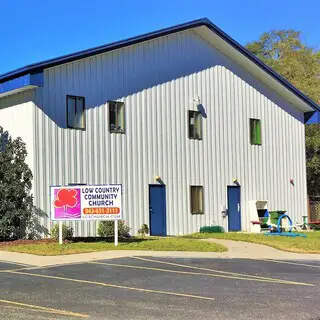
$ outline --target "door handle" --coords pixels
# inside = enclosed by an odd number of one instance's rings
[[[238,205],[238,212],[240,212],[240,203],[236,204]]]

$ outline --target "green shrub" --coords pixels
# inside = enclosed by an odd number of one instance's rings
[[[200,233],[224,233],[225,231],[223,227],[221,226],[202,226],[204,227],[200,227]]]
[[[147,224],[142,224],[140,229],[138,230],[138,234],[142,236],[143,237],[145,237],[148,233],[149,235],[149,229]]]
[[[73,228],[64,224],[62,226],[62,236],[63,240],[67,239],[68,240],[72,239],[73,235]],[[56,239],[59,239],[59,224],[55,224],[53,228],[51,230],[51,236]]]
[[[310,228],[316,231],[320,231],[320,225],[314,224],[310,224],[310,226],[309,224]]]
[[[9,133],[0,126],[0,241],[20,239],[27,237],[27,231],[33,211],[33,197],[31,193],[32,187],[32,181],[33,177],[30,169],[26,162],[27,152],[26,145],[20,137],[13,139]]]
[[[113,237],[114,235],[114,221],[100,221],[98,227],[98,235],[102,237]],[[125,221],[119,220],[118,223],[118,236],[121,237],[130,237],[130,235],[129,233],[131,228],[125,224]]]

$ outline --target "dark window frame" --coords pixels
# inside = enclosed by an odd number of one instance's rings
[[[66,114],[67,124],[67,128],[72,129],[85,131],[86,129],[86,123],[85,104],[85,97],[82,96],[68,95],[66,97]],[[69,99],[74,99],[75,101],[75,113],[76,115],[77,107],[77,99],[81,99],[83,102],[82,114],[83,118],[83,127],[77,127],[69,125]]]
[[[126,132],[126,116],[125,103],[121,101],[117,101],[112,100],[108,101],[108,116],[109,128],[109,132],[113,134],[125,134]],[[117,129],[118,123],[118,106],[116,105],[121,105],[121,106],[123,109],[123,128],[121,129]],[[115,113],[115,123],[116,121],[115,127],[117,128],[113,129],[112,130],[111,117],[111,105],[114,104],[116,108]]]
[[[189,139],[198,140],[203,140],[203,130],[202,115],[200,111],[192,110],[188,110],[188,137]],[[197,136],[196,131],[196,121],[200,121],[200,129],[199,136]],[[194,118],[194,122],[193,127],[194,133],[193,135],[191,134],[190,123],[191,118]]]
[[[190,188],[190,213],[193,215],[204,215],[205,211],[204,200],[204,186],[202,185],[191,185]],[[192,189],[194,188],[201,188],[201,193],[202,197],[201,201],[202,207],[202,211],[193,211],[193,204]]]
[[[261,146],[262,144],[262,124],[261,119],[254,118],[250,118],[249,121],[249,134],[250,144],[252,145]],[[257,130],[259,130],[259,134],[257,136]],[[258,122],[259,129],[257,129],[257,124]]]
[[[7,145],[9,141],[9,133],[7,131],[3,131],[0,135],[0,153],[4,153],[6,150]]]

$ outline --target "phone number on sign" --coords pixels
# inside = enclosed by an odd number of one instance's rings
[[[120,212],[120,208],[116,207],[110,207],[106,208],[84,208],[83,210],[83,214],[119,214]]]

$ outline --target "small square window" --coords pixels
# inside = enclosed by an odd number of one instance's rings
[[[203,186],[191,186],[191,214],[202,214],[204,213],[203,206]]]
[[[85,129],[85,101],[84,97],[74,96],[67,95],[67,126],[68,128],[81,129]]]
[[[250,119],[250,143],[253,145],[261,145],[261,120],[259,119]]]
[[[123,102],[113,101],[111,101],[107,104],[109,104],[109,129],[111,133],[125,133],[125,106]]]
[[[198,111],[193,111],[189,110],[188,115],[188,135],[190,139],[196,139],[201,140],[202,138],[202,116],[200,112]]]
[[[8,143],[9,139],[9,133],[6,131],[2,131],[4,132],[0,132],[0,153],[4,152],[6,151],[6,147]]]

